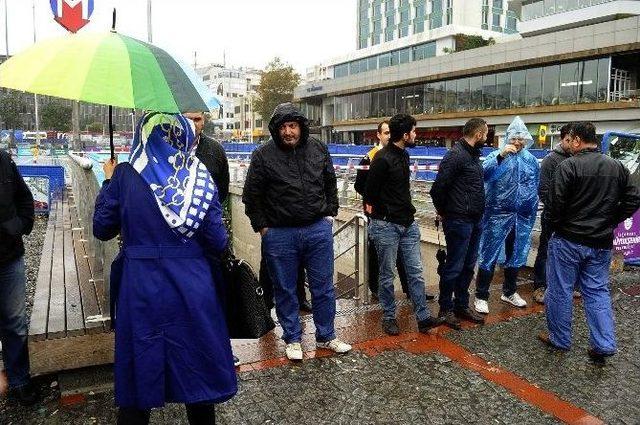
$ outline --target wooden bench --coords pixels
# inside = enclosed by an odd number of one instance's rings
[[[89,366],[111,363],[113,359],[113,334],[110,329],[109,306],[105,294],[104,281],[101,268],[95,266],[98,262],[88,256],[86,246],[91,235],[86,235],[76,213],[75,202],[71,190],[67,187],[62,199],[53,202],[48,221],[37,279],[29,331],[29,345],[31,370],[34,375]]]

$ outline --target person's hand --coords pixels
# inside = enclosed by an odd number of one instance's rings
[[[260,228],[259,232],[262,238],[263,237],[264,237],[267,232],[270,229],[267,227],[265,227],[261,229]]]
[[[502,150],[500,153],[501,158],[506,158],[508,155],[513,154],[517,154],[518,150],[515,145],[511,144],[507,144]]]
[[[103,165],[103,170],[105,175],[105,179],[110,179],[113,175],[115,168],[117,165],[117,159],[113,159],[109,158],[111,159],[106,160]]]

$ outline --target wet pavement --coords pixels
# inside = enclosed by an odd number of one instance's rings
[[[574,345],[570,353],[560,354],[550,351],[536,339],[537,333],[545,328],[543,309],[538,304],[516,310],[498,301],[501,288],[492,285],[491,312],[486,326],[467,325],[461,332],[441,327],[428,335],[418,334],[409,304],[401,293],[398,313],[402,334],[396,337],[385,336],[378,325],[382,314],[377,305],[363,306],[350,300],[338,300],[337,335],[354,344],[354,352],[339,357],[323,350],[314,351],[314,327],[310,316],[303,316],[305,361],[296,365],[284,359],[284,346],[278,339],[279,331],[258,341],[234,341],[234,350],[244,363],[239,369],[239,393],[235,398],[217,408],[218,424],[321,424],[325,423],[374,424],[453,424],[457,423],[536,424],[558,423],[589,424],[601,423],[640,424],[640,330],[637,311],[640,307],[640,272],[631,270],[613,278],[613,296],[620,352],[603,367],[593,365],[586,356],[587,331],[580,301],[575,304]],[[0,398],[0,424],[108,424],[116,422],[112,391],[61,398],[55,375],[38,378],[46,397],[41,405],[26,410]],[[152,413],[152,424],[186,424],[184,406],[169,405]],[[530,302],[532,289],[525,284],[518,291]],[[430,307],[435,314],[438,304],[431,302]]]

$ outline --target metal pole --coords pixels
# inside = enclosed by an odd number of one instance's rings
[[[36,131],[36,145],[38,148],[40,144],[39,121],[39,115],[38,98],[37,94],[34,94],[35,129]],[[35,0],[32,0],[32,9],[33,31],[33,39],[34,45],[36,42],[36,30],[35,7]],[[5,1],[5,7],[6,5],[6,0]]]
[[[356,284],[354,296],[354,299],[359,300],[360,298],[360,288],[361,284],[360,279],[360,226],[360,220],[357,216],[354,223],[355,233],[355,270],[354,279]]]
[[[363,275],[364,279],[363,280],[365,284],[364,289],[364,304],[370,304],[371,300],[369,287],[369,262],[368,258],[369,254],[368,243],[369,238],[368,235],[368,224],[366,216],[364,220],[363,233]]]
[[[147,0],[147,16],[148,42],[151,43],[153,42],[152,35],[152,4],[151,0]]]
[[[5,24],[5,33],[6,53],[6,58],[8,61],[9,57],[9,52],[8,31],[8,13],[7,4],[8,0],[5,0],[4,3]]]

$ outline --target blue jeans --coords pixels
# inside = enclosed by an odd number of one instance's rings
[[[269,228],[262,240],[263,252],[266,258],[268,272],[274,284],[275,310],[279,321],[283,329],[283,340],[287,343],[300,342],[302,338],[302,329],[299,317],[299,305],[297,291],[298,274],[301,264],[306,271],[311,295],[314,322],[316,329],[316,340],[324,343],[335,338],[334,320],[336,312],[335,293],[333,281],[334,263],[332,224],[329,219],[323,218],[312,224],[302,227],[291,227]]]
[[[443,226],[447,248],[447,255],[444,268],[440,277],[440,286],[439,305],[442,313],[454,310],[463,310],[468,308],[469,298],[468,289],[474,274],[474,269],[477,261],[480,238],[482,230],[480,222],[454,219],[444,219]]]
[[[590,334],[590,346],[599,353],[610,354],[617,352],[614,329],[614,322],[609,285],[609,270],[612,254],[610,249],[595,249],[574,243],[554,235],[549,242],[547,265],[547,287],[545,297],[546,318],[551,342],[559,348],[570,349],[572,336],[571,329],[574,286],[577,282],[582,293],[585,311]]]
[[[425,283],[422,275],[423,269],[421,260],[420,243],[420,231],[415,221],[408,227],[381,220],[371,219],[369,226],[369,234],[375,245],[378,254],[379,270],[379,278],[378,297],[383,309],[383,320],[396,319],[396,305],[394,293],[394,271],[399,250],[400,250],[407,277],[408,290],[417,320],[421,321],[429,318],[430,313],[426,306]]]
[[[30,376],[28,347],[27,343],[28,333],[25,303],[25,287],[26,283],[24,258],[22,257],[6,265],[0,265],[0,339],[2,343],[2,356],[10,388],[18,388],[28,384]]]

